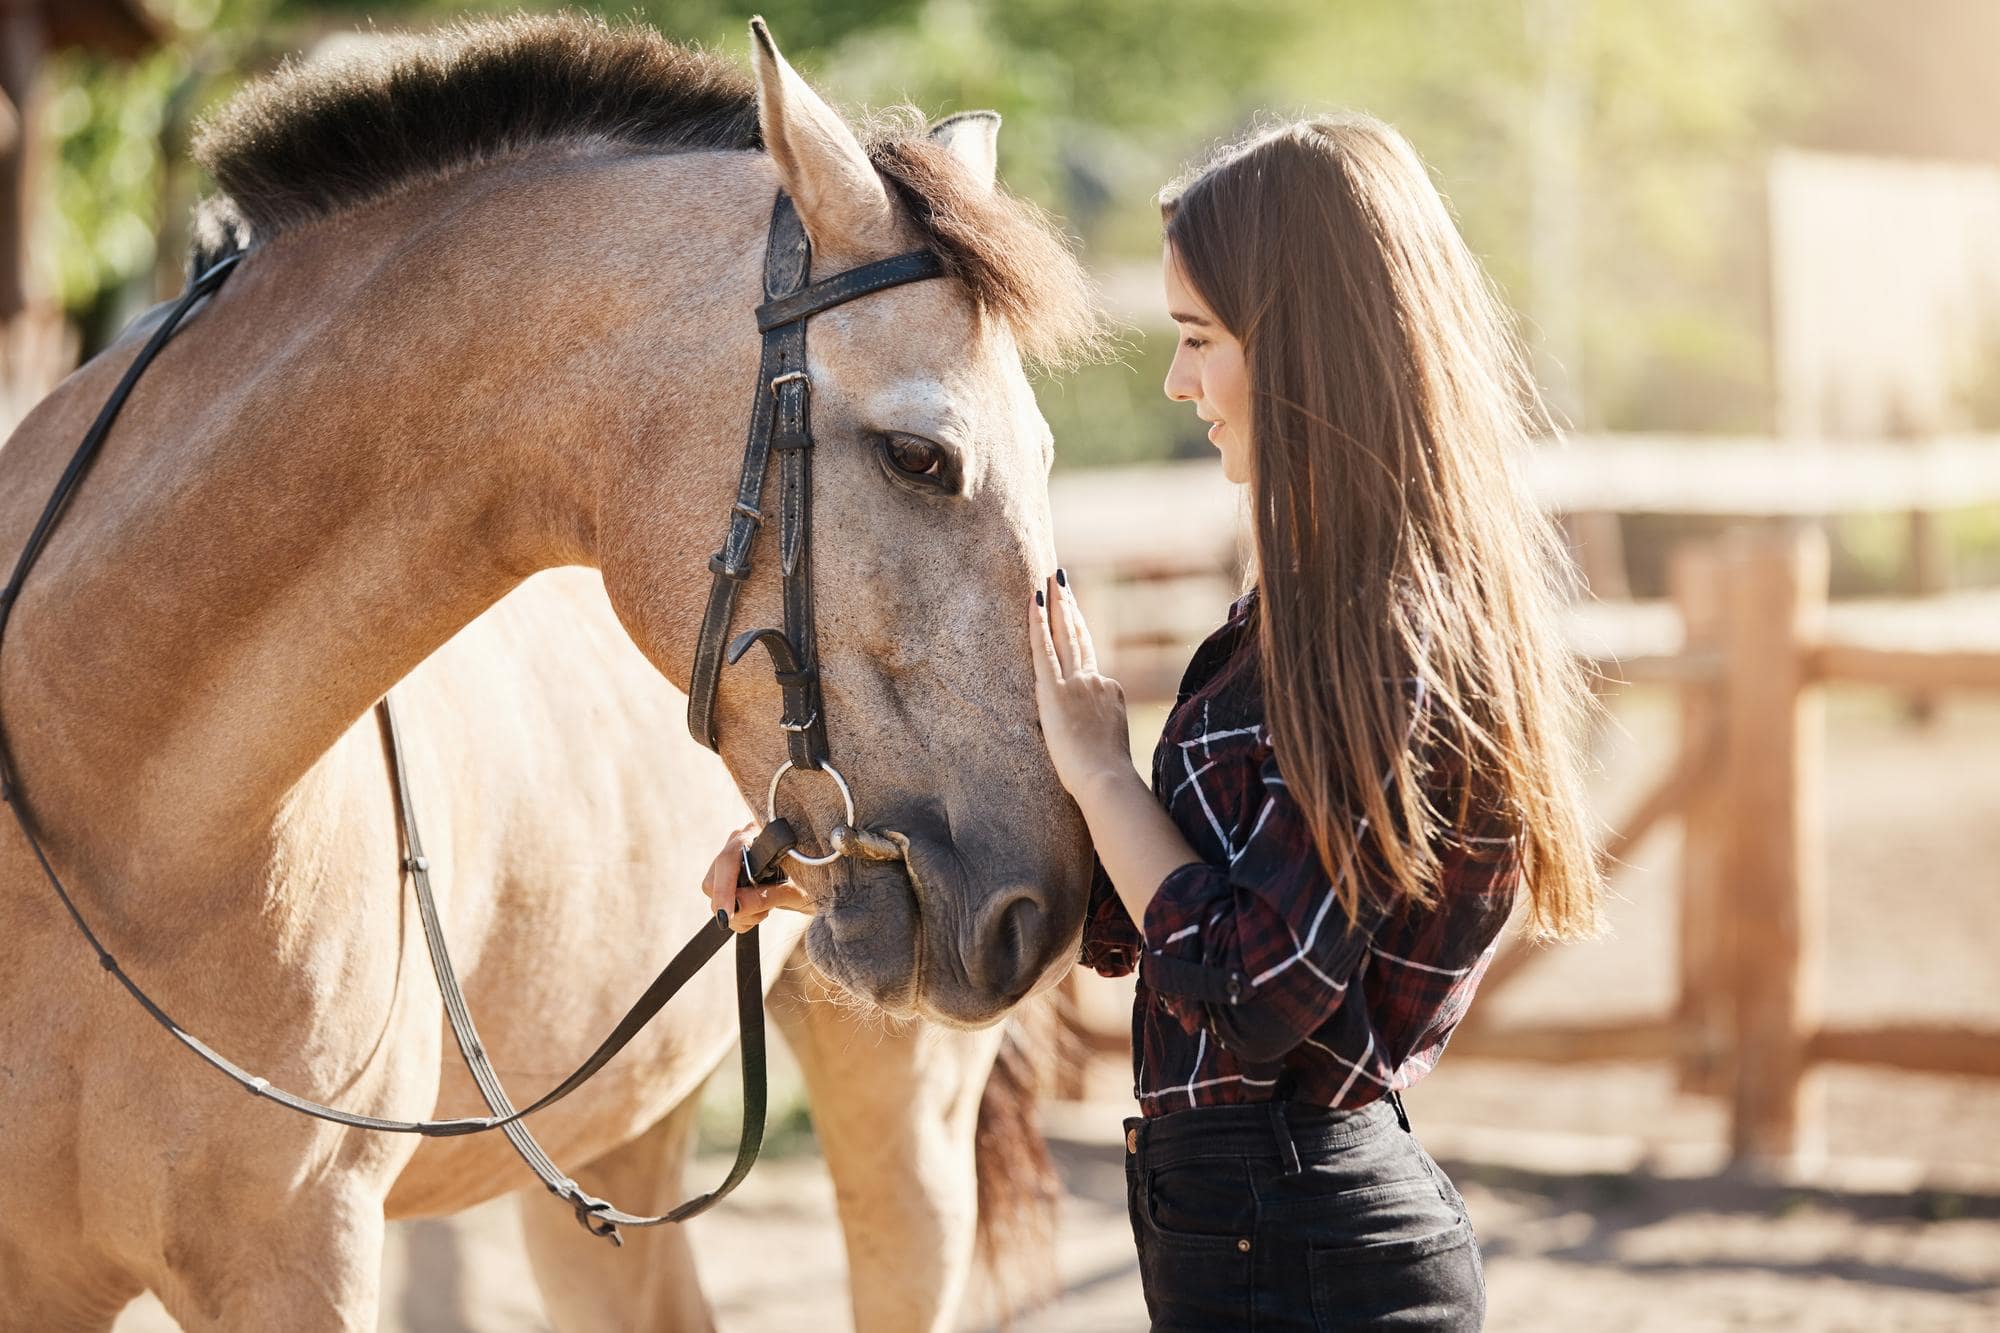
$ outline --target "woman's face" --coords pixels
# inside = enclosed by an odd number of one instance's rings
[[[1248,382],[1242,346],[1186,282],[1171,246],[1163,247],[1164,283],[1168,310],[1180,336],[1163,389],[1171,400],[1192,402],[1199,417],[1211,423],[1207,438],[1220,450],[1224,475],[1232,483],[1247,484],[1250,477],[1251,424]]]

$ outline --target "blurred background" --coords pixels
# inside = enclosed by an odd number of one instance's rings
[[[1504,949],[1448,1059],[1408,1097],[1419,1132],[1464,1187],[1487,1248],[1492,1328],[1988,1328],[2000,1326],[2000,377],[2000,4],[1985,0],[1109,0],[766,0],[760,7],[793,63],[850,111],[905,100],[931,113],[998,108],[1003,178],[1063,219],[1126,330],[1121,358],[1038,386],[1060,448],[1053,490],[1063,554],[1105,654],[1134,701],[1134,747],[1143,769],[1190,648],[1215,624],[1243,576],[1240,506],[1191,415],[1158,392],[1173,343],[1158,293],[1158,188],[1261,118],[1353,106],[1390,119],[1417,145],[1512,308],[1567,434],[1528,460],[1537,495],[1563,525],[1589,590],[1574,609],[1574,647],[1598,669],[1607,722],[1591,741],[1615,933],[1592,945]],[[249,77],[362,32],[549,5],[365,0],[0,0],[0,416],[7,424],[181,278],[190,206],[206,186],[186,155],[193,124]],[[1079,976],[1059,996],[1048,1122],[1068,1184],[1059,1302],[1016,1328],[1142,1326],[1123,1208],[1116,1122],[1130,1110],[1126,989]],[[805,1109],[792,1092],[782,1153],[696,1233],[724,1328],[845,1320],[840,1248]],[[504,1209],[398,1228],[385,1328],[542,1328]],[[719,0],[578,5],[743,55],[747,8]],[[787,1254],[786,1280],[736,1259],[749,1251]],[[121,1329],[162,1327],[157,1310],[134,1308]]]

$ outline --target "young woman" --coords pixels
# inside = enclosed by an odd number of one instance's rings
[[[1598,893],[1573,742],[1588,696],[1557,631],[1565,564],[1519,480],[1516,458],[1541,417],[1503,313],[1412,148],[1388,125],[1352,116],[1291,124],[1255,135],[1163,199],[1165,292],[1181,337],[1164,389],[1207,421],[1227,479],[1249,487],[1257,574],[1222,626],[1196,650],[1153,760],[1151,791],[1132,768],[1122,690],[1097,671],[1090,636],[1060,569],[1028,610],[1043,730],[1059,776],[1086,816],[1099,857],[1082,961],[1111,976],[1138,969],[1133,1051],[1140,1116],[1127,1122],[1128,1201],[1154,1328],[1478,1328],[1485,1309],[1480,1257],[1461,1197],[1411,1134],[1399,1094],[1433,1068],[1469,1002],[1519,890],[1535,929],[1570,936],[1595,927]]]
[[[1523,494],[1515,458],[1542,418],[1504,315],[1413,150],[1387,125],[1356,117],[1305,121],[1257,134],[1163,197],[1165,291],[1181,337],[1164,389],[1207,421],[1227,479],[1250,489],[1256,574],[1222,626],[1196,650],[1153,760],[1151,790],[1133,769],[1122,689],[1098,671],[1089,633],[1060,569],[1026,610],[1041,724],[1057,774],[1086,817],[1098,853],[1081,959],[1110,976],[1136,970],[1134,1082],[1142,1115],[1126,1122],[1128,1201],[1154,1328],[1478,1328],[1485,1304],[1478,1249],[1460,1196],[1411,1134],[1399,1094],[1436,1065],[1522,889],[1532,928],[1557,936],[1594,929],[1598,894],[1573,743],[1588,696],[1556,628],[1565,566],[1551,530]],[[711,898],[728,907],[748,827],[731,839],[708,878]],[[741,927],[800,901],[782,886],[739,903]]]

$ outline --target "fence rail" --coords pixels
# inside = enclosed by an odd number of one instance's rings
[[[1821,1016],[1826,886],[1823,781],[1826,686],[1856,685],[1919,693],[2000,690],[2000,594],[1988,592],[1833,606],[1828,602],[1828,552],[1823,532],[1795,515],[1818,512],[1838,488],[1829,484],[1774,522],[1745,523],[1716,540],[1685,544],[1671,559],[1667,603],[1588,607],[1577,618],[1575,642],[1606,683],[1665,687],[1679,694],[1680,745],[1665,771],[1620,820],[1600,854],[1610,866],[1661,822],[1678,818],[1683,831],[1676,1001],[1667,1015],[1601,1024],[1494,1025],[1490,1000],[1546,952],[1513,938],[1496,957],[1483,984],[1486,995],[1454,1037],[1452,1050],[1464,1056],[1550,1063],[1663,1060],[1676,1066],[1683,1089],[1729,1099],[1732,1156],[1744,1162],[1779,1161],[1816,1152],[1822,1126],[1810,1071],[1828,1063],[1871,1065],[1909,1071],[2000,1077],[2000,1029],[1960,1024],[1826,1025]],[[1112,667],[1135,697],[1171,697],[1174,675],[1220,605],[1213,595],[1176,598],[1196,580],[1233,587],[1238,539],[1226,505],[1197,493],[1186,473],[1159,503],[1189,506],[1177,527],[1140,506],[1147,535],[1139,558],[1154,596],[1129,657],[1113,629]],[[1987,441],[1979,458],[1971,443],[1913,483],[1866,506],[1896,511],[1934,504],[2000,503],[2000,442]],[[1081,516],[1067,520],[1057,504],[1066,557],[1079,567],[1117,546],[1102,530],[1082,561],[1071,556]],[[1605,488],[1569,482],[1559,505],[1615,501]],[[1124,1051],[1123,1030],[1080,1030],[1086,1049]],[[1101,514],[1106,477],[1069,496]],[[1160,623],[1154,610],[1177,602],[1202,625]],[[1731,502],[1704,512],[1772,514],[1756,505]],[[1939,492],[1935,478],[1947,473],[1970,488]]]
[[[1672,576],[1685,629],[1687,671],[1660,675],[1682,691],[1680,754],[1668,773],[1618,828],[1608,850],[1628,846],[1669,811],[1684,820],[1678,1001],[1667,1017],[1603,1025],[1496,1027],[1476,1008],[1452,1044],[1461,1055],[1560,1063],[1663,1058],[1679,1066],[1683,1089],[1730,1097],[1732,1153],[1743,1161],[1781,1160],[1816,1151],[1822,1129],[1808,1071],[1826,1063],[1868,1064],[1910,1071],[2000,1077],[2000,1029],[1950,1023],[1836,1027],[1821,1022],[1826,873],[1820,786],[1824,756],[1823,687],[1834,684],[1939,690],[2000,690],[2000,619],[1991,596],[1976,595],[1838,617],[1828,614],[1826,541],[1816,529],[1739,529],[1720,542],[1689,546],[1676,554]],[[1503,989],[1535,955],[1517,939],[1489,970],[1488,991]],[[1880,636],[1924,630],[1930,639],[1958,642],[1950,648],[1897,647]]]

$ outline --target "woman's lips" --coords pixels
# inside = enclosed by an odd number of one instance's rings
[[[1210,425],[1207,435],[1208,439],[1212,442],[1217,442],[1217,435],[1224,423],[1218,420]]]

